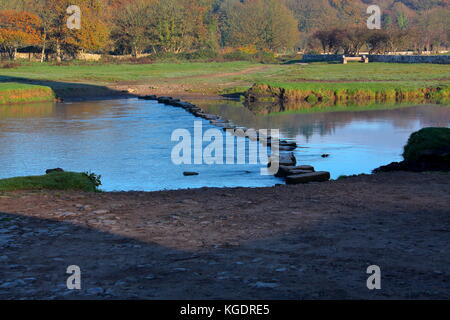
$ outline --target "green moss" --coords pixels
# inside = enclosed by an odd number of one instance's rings
[[[0,191],[31,190],[42,190],[46,189],[53,190],[77,190],[89,192],[94,192],[98,190],[99,181],[95,175],[89,175],[85,173],[63,172],[56,172],[41,176],[33,176],[9,178],[0,180]]]
[[[406,161],[416,161],[420,160],[423,156],[427,156],[431,154],[447,154],[447,161],[450,161],[450,128],[425,128],[421,130],[412,134],[407,144],[404,149],[404,153],[403,156]]]

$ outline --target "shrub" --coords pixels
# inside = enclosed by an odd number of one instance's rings
[[[441,160],[450,164],[450,128],[425,128],[412,134],[406,146],[405,145],[403,156],[406,161],[411,162],[424,160],[424,158],[437,157],[441,158]]]
[[[251,54],[240,51],[236,51],[228,53],[227,53],[223,55],[223,58],[228,61],[248,61],[252,59],[252,55]]]
[[[212,49],[202,49],[193,52],[181,54],[180,56],[184,59],[187,60],[212,60],[216,59],[218,56],[218,52]]]

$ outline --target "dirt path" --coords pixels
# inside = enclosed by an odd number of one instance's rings
[[[421,174],[398,172],[352,178],[328,183],[256,189],[206,189],[149,193],[112,193],[90,194],[75,192],[16,192],[0,194],[0,276],[0,299],[22,298],[93,299],[135,298],[156,299],[227,299],[384,298],[450,298],[450,174],[434,173]],[[65,272],[68,265],[79,265],[82,271],[82,291],[67,291]],[[380,265],[382,272],[382,291],[369,291],[366,287],[368,265]]]
[[[145,83],[135,82],[123,82],[113,85],[107,87],[118,92],[125,91],[129,91],[134,94],[143,95],[152,94],[164,96],[170,95],[178,98],[199,97],[219,98],[217,93],[220,89],[241,85],[243,83],[224,80],[222,84],[204,84],[192,83],[189,81],[184,82],[183,80],[191,80],[195,79],[200,80],[208,80],[243,75],[265,70],[269,68],[268,66],[258,66],[234,72],[216,73],[204,74],[167,78],[151,81],[145,81]],[[151,85],[148,83],[155,83]]]
[[[185,76],[179,77],[167,78],[167,80],[175,80],[196,79],[205,79],[218,78],[236,76],[248,74],[255,72],[262,71],[268,69],[268,66],[258,66],[234,72],[219,73],[215,73],[199,75],[195,75]]]

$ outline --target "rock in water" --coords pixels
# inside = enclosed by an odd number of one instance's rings
[[[277,157],[272,156],[269,165],[270,168],[272,163],[272,162],[276,162],[278,161],[280,166],[284,166],[289,167],[295,166],[297,162],[296,158],[293,152],[283,153],[285,152],[281,153],[280,152],[279,159],[275,158]]]
[[[329,172],[311,172],[313,173],[309,173],[297,175],[292,175],[287,177],[286,179],[286,183],[289,184],[299,184],[313,182],[325,182],[330,180],[331,176]]]
[[[295,167],[295,169],[308,171],[315,172],[315,168],[313,166],[307,165],[303,165]]]
[[[183,175],[186,176],[197,176],[200,174],[196,172],[184,172]]]
[[[308,173],[315,172],[315,171],[314,167],[306,165],[301,165],[303,166],[280,166],[278,173],[277,172],[276,177],[286,177],[291,175],[295,175],[304,173]]]
[[[54,169],[50,169],[46,170],[46,174],[48,174],[56,172],[63,172],[65,171],[61,168],[56,168]]]

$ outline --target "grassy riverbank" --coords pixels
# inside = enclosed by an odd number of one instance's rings
[[[97,191],[97,187],[94,181],[85,173],[63,172],[55,172],[50,174],[39,176],[17,177],[0,180],[0,191],[30,190],[73,190],[91,192]]]
[[[18,83],[10,82],[5,83],[0,83],[0,105],[5,104],[25,103],[34,102],[38,102],[51,101],[55,100],[55,94],[51,88],[43,86]]]
[[[421,102],[448,103],[450,96],[450,86],[447,81],[443,81],[439,84],[433,84],[423,81],[398,81],[394,83],[390,82],[342,82],[337,83],[323,82],[311,82],[291,83],[269,82],[254,85],[247,93],[247,97],[250,101],[271,102],[305,102],[311,105],[324,104],[346,104],[344,103],[357,104],[375,102],[383,103],[408,102]]]

